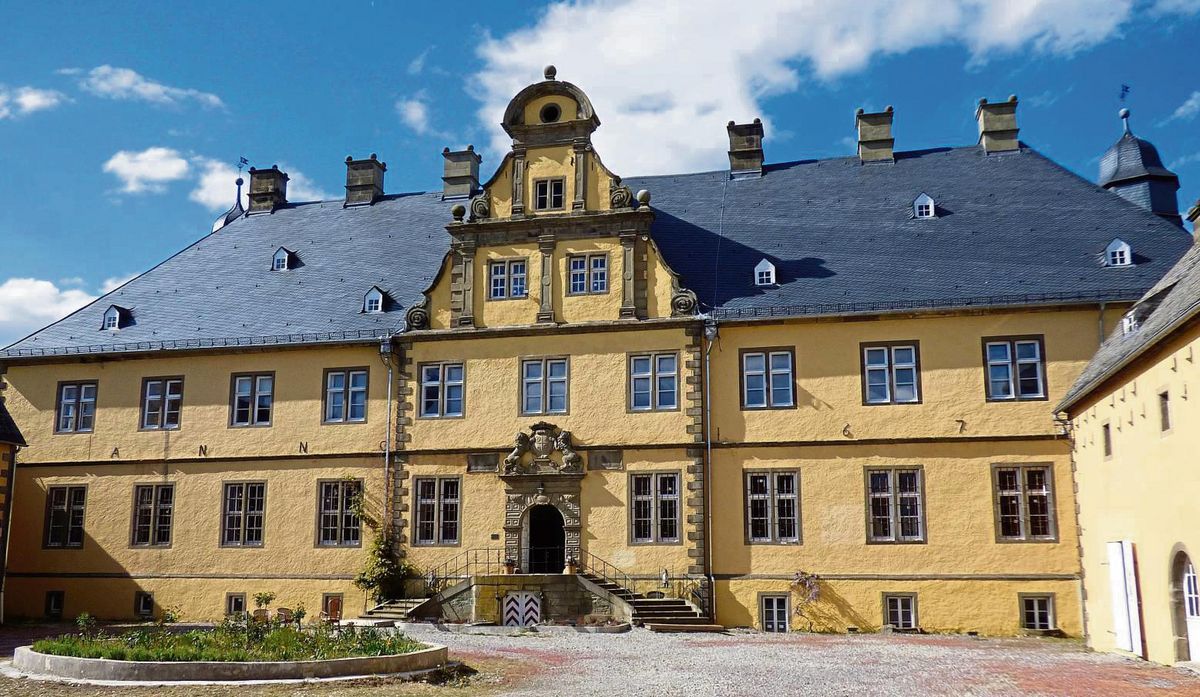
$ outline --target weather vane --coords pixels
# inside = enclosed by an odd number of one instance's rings
[[[245,166],[249,163],[248,159],[243,156],[239,157],[238,167],[239,175]]]
[[[1131,90],[1130,86],[1126,84],[1122,84],[1121,86],[1119,98],[1123,104]]]

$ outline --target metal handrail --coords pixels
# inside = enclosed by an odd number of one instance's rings
[[[489,574],[498,573],[506,569],[505,549],[487,548],[477,548],[464,551],[449,560],[427,571],[424,577],[427,595],[435,595],[453,582],[463,580],[479,573]]]
[[[586,550],[581,550],[582,558],[579,570],[588,572],[602,580],[616,584],[634,593],[630,578],[624,571]]]

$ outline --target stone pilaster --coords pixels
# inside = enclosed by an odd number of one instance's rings
[[[574,198],[572,204],[572,210],[584,210],[586,205],[587,167],[587,154],[590,149],[589,139],[585,137],[575,139],[573,146],[574,158]]]
[[[553,290],[553,279],[555,275],[553,265],[553,255],[556,243],[554,234],[546,234],[539,237],[539,249],[541,256],[540,304],[536,322],[543,323],[554,323]]]
[[[512,217],[518,217],[524,215],[524,188],[526,147],[514,144],[512,151],[513,155],[512,186]]]
[[[457,320],[457,326],[464,327],[474,327],[473,306],[473,291],[475,271],[474,259],[476,248],[473,240],[463,242],[458,250],[461,261],[461,275],[459,281],[459,288],[461,292],[461,313]]]
[[[620,233],[619,237],[622,248],[622,303],[619,313],[619,318],[637,318],[637,312],[635,296],[636,274],[636,248],[637,236],[636,232],[627,231]]]

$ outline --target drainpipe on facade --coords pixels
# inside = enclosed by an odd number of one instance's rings
[[[706,317],[704,326],[705,348],[705,362],[703,375],[705,408],[705,434],[706,452],[704,470],[705,498],[705,529],[706,575],[709,583],[711,621],[715,623],[717,618],[715,579],[713,572],[712,505],[712,449],[710,355],[713,344],[718,335],[716,318]]]
[[[1104,315],[1108,304],[1102,301],[1099,306],[1098,327],[1099,325],[1099,344],[1103,344],[1106,337]]]

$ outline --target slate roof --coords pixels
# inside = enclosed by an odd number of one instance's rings
[[[1140,297],[1191,245],[1184,230],[1073,174],[1034,151],[986,155],[977,146],[897,153],[895,164],[861,164],[856,157],[767,165],[762,177],[731,181],[728,171],[625,179],[632,190],[649,189],[656,218],[651,232],[672,267],[699,298],[702,310],[720,318],[889,312],[928,308],[987,307],[1122,300]],[[0,358],[288,343],[376,340],[404,327],[404,308],[419,299],[438,271],[450,241],[445,229],[451,206],[437,192],[389,196],[371,206],[342,208],[342,200],[291,205],[272,214],[243,216],[87,307],[0,352]],[[1135,265],[1123,268],[1103,267],[1103,249],[1117,236],[1132,245]],[[362,295],[374,284],[389,293],[389,311],[378,315],[360,314]],[[130,309],[131,323],[114,333],[100,331],[102,312],[112,303]],[[270,272],[271,255],[281,246],[296,252],[300,266],[286,272]],[[755,287],[752,270],[765,256],[777,266],[777,285]],[[922,191],[935,198],[937,218],[914,219],[911,204]]]
[[[1168,177],[1174,178],[1176,175],[1165,167],[1157,150],[1153,144],[1137,137],[1127,131],[1118,141],[1105,152],[1100,161],[1100,187],[1110,183],[1151,176]]]
[[[1111,300],[1134,301],[1159,279],[1189,247],[1192,241],[1183,229],[1072,173],[1025,146],[1020,153],[987,155],[977,146],[896,153],[895,164],[861,164],[857,157],[767,165],[761,178],[730,180],[727,172],[626,179],[632,189],[649,189],[656,214],[653,236],[686,287],[694,289],[702,305],[719,318],[864,313],[943,307],[980,307]],[[1104,267],[1103,249],[1117,236],[1132,245],[1135,264],[1127,268]],[[755,287],[752,269],[765,256],[777,265],[777,287]],[[915,219],[911,203],[924,191],[935,199],[935,219]]]
[[[1194,245],[1176,265],[1130,309],[1139,320],[1139,327],[1126,335],[1119,324],[1102,345],[1055,411],[1068,410],[1105,381],[1140,356],[1153,349],[1174,331],[1200,314],[1200,245]]]
[[[20,446],[27,445],[14,421],[7,410],[2,399],[0,399],[0,443],[7,443]]]

